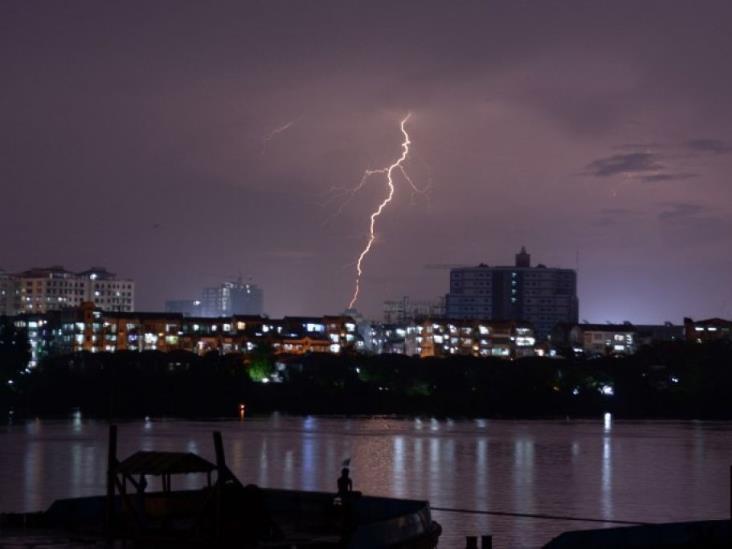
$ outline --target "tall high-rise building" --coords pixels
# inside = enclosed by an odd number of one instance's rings
[[[204,288],[201,301],[202,314],[209,317],[238,315],[261,315],[263,311],[263,290],[253,283],[245,283],[239,280],[235,282],[225,282],[215,287]]]
[[[134,307],[134,281],[127,279],[119,279],[112,273],[101,267],[95,267],[79,273],[68,271],[59,265],[46,268],[34,268],[11,276],[15,284],[17,293],[15,309],[14,313],[41,313],[78,307],[84,302],[91,302],[101,309],[107,311],[132,311]]]
[[[446,299],[446,314],[448,318],[459,319],[518,320],[532,322],[538,339],[546,339],[556,323],[563,322],[577,323],[578,317],[577,278],[574,269],[550,268],[540,264],[532,268],[530,256],[523,247],[516,256],[514,266],[490,266],[483,264],[477,266],[450,269],[450,290]]]

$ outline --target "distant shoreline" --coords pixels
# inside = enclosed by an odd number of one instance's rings
[[[502,416],[498,417],[436,416],[427,414],[415,415],[393,414],[307,414],[294,414],[280,412],[283,416],[293,418],[304,418],[311,417],[325,419],[378,419],[404,421],[413,421],[419,419],[462,422],[482,420],[488,421],[513,422],[582,423],[603,423],[603,416],[551,417],[512,417]],[[253,414],[242,419],[237,416],[121,416],[110,418],[92,415],[83,415],[78,419],[82,421],[92,421],[110,423],[167,422],[223,422],[259,420],[268,418],[276,412]],[[622,417],[612,416],[612,422],[631,423],[691,423],[695,422],[704,423],[732,423],[732,417],[723,418],[659,417]],[[19,415],[15,414],[5,425],[36,420],[54,422],[71,422],[77,419],[68,415]]]
[[[18,376],[16,382],[0,396],[0,415],[14,409],[14,417],[67,418],[76,409],[85,417],[142,419],[147,416],[182,419],[199,418],[239,418],[242,408],[245,416],[269,414],[278,411],[287,415],[424,417],[477,419],[560,420],[568,418],[593,419],[610,412],[617,420],[732,420],[730,389],[732,385],[732,342],[722,341],[707,344],[675,343],[645,348],[632,356],[589,359],[532,357],[513,361],[467,357],[423,358],[392,355],[375,356],[318,354],[284,357],[275,354],[262,356],[148,352],[142,353],[81,353],[50,357],[30,373]]]

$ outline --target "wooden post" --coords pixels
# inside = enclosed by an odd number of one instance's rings
[[[477,540],[477,536],[466,536],[466,544],[465,548],[468,549],[478,549]]]
[[[216,463],[218,471],[218,480],[222,480],[222,476],[225,475],[226,468],[225,457],[223,447],[222,436],[220,431],[214,431],[213,433]]]
[[[492,536],[488,535],[485,535],[481,536],[481,549],[492,549]]]
[[[117,450],[117,425],[109,425],[108,455],[107,480],[107,495],[106,518],[106,524],[107,536],[111,538],[113,526],[115,507],[115,481],[117,460],[116,456]]]
[[[215,489],[216,493],[215,516],[215,535],[219,541],[222,537],[222,521],[221,517],[222,507],[222,495],[225,478],[227,471],[221,433],[220,431],[214,431],[213,434],[216,459],[217,473],[217,480]]]

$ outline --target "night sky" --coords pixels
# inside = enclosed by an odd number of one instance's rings
[[[0,7],[0,267],[10,271],[56,264],[79,270],[98,264],[137,281],[137,309],[161,310],[166,299],[192,297],[203,287],[240,274],[265,288],[265,311],[273,316],[342,312],[353,290],[354,261],[366,241],[369,215],[386,193],[384,179],[374,178],[343,207],[343,189],[357,185],[365,169],[387,166],[401,154],[399,122],[409,111],[410,154],[406,166],[414,182],[430,192],[416,195],[398,176],[394,201],[379,220],[376,245],[367,259],[358,310],[380,318],[383,300],[405,295],[427,299],[447,292],[449,271],[425,266],[459,264],[509,264],[521,244],[526,246],[536,262],[579,269],[580,318],[592,321],[681,322],[682,317],[732,316],[732,106],[732,2],[570,2],[339,1],[139,2],[3,0]]]

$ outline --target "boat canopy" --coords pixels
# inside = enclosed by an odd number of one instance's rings
[[[217,466],[193,453],[149,451],[138,451],[120,462],[116,467],[116,472],[128,475],[167,475],[176,474],[209,473],[215,470]]]

